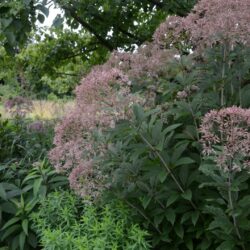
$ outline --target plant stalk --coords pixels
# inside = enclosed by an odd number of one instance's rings
[[[151,144],[139,131],[138,133],[142,139],[150,148],[156,155],[160,160],[167,171],[168,173],[176,184],[179,190],[183,193],[185,193],[185,191],[172,172],[165,161],[161,155]],[[192,207],[196,210],[198,209],[196,205],[190,200],[191,201],[189,201]]]
[[[222,77],[221,92],[221,107],[225,106],[224,105],[224,88],[225,80],[224,82],[225,74],[226,58],[226,45],[224,45],[223,48],[223,55],[222,70]]]
[[[237,220],[235,215],[234,214],[234,208],[232,196],[231,187],[232,183],[231,182],[231,173],[229,173],[228,182],[228,198],[229,206],[232,212],[233,226],[234,224],[235,231],[240,241],[242,238],[240,234],[239,229],[237,224]],[[245,250],[245,248],[243,244],[242,246],[244,250]]]

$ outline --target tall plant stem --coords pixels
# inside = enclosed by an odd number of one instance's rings
[[[228,198],[229,206],[232,212],[233,226],[234,224],[235,231],[240,241],[242,238],[239,231],[237,224],[237,220],[234,214],[234,208],[232,196],[231,187],[232,183],[231,182],[231,177],[229,172],[228,183]],[[245,250],[245,248],[243,244],[242,246],[244,250]]]
[[[188,106],[189,108],[193,119],[194,125],[196,129],[196,134],[198,141],[200,140],[198,130],[199,132],[199,129],[195,116],[193,109],[191,105],[191,103],[188,97]]]
[[[241,86],[241,78],[239,75],[239,102],[240,108],[242,105],[242,99]]]
[[[224,91],[225,79],[224,81],[225,76],[226,60],[226,54],[227,50],[226,46],[227,48],[226,43],[223,47],[223,54],[222,69],[222,73],[221,78],[222,76],[221,92],[221,107],[225,106],[224,105]]]
[[[156,230],[159,234],[163,234],[162,233],[154,224],[150,219],[151,218],[146,217],[148,216],[146,215],[138,208],[130,202],[128,200],[124,199],[125,203],[129,206],[134,209],[140,214],[141,214],[142,218],[143,216],[145,220],[146,219]]]
[[[168,173],[176,184],[179,190],[180,190],[184,195],[185,191],[182,186],[177,179],[168,166],[166,162],[161,155],[153,146],[138,130],[138,133],[142,139],[156,155],[160,160],[163,165],[167,171]],[[190,200],[189,201],[194,210],[198,210],[197,206]]]

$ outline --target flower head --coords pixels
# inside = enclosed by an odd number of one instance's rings
[[[214,156],[216,162],[219,167],[225,171],[239,171],[244,168],[249,168],[250,166],[249,162],[250,148],[250,109],[241,109],[243,108],[232,106],[234,107],[224,108],[218,111],[213,110],[206,114],[202,120],[200,131],[202,136],[201,141],[203,148],[203,154],[206,155]]]
[[[250,1],[246,0],[200,0],[195,6],[192,11],[188,16],[183,18],[174,16],[168,17],[164,23],[158,28],[154,35],[154,39],[156,43],[164,45],[168,39],[172,38],[171,43],[182,39],[182,34],[186,34],[195,48],[199,48],[210,47],[215,44],[225,42],[231,47],[238,43],[241,43],[249,46],[250,44]]]

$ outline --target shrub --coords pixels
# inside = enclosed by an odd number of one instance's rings
[[[202,144],[206,138],[202,127],[211,109],[217,110],[216,114],[226,113],[230,110],[236,110],[235,120],[242,120],[240,107],[249,108],[249,78],[250,63],[248,21],[250,16],[247,10],[248,1],[210,1],[200,0],[192,12],[185,18],[170,17],[156,32],[152,43],[145,44],[133,53],[114,53],[104,65],[96,67],[83,81],[77,89],[76,111],[68,115],[57,128],[54,141],[55,147],[51,152],[50,158],[58,169],[64,171],[70,176],[71,186],[81,195],[101,198],[105,201],[112,199],[120,199],[133,209],[133,218],[146,228],[152,236],[154,249],[249,249],[249,242],[246,236],[249,232],[249,221],[246,205],[248,198],[248,173],[232,171],[249,164],[249,152],[242,146],[249,140],[248,129],[233,142],[236,152],[232,155],[220,154],[222,147],[227,148],[227,144],[219,137],[230,121],[226,119],[217,124],[218,117],[214,117],[207,125],[217,137],[214,142],[220,142],[213,149],[216,154],[204,157],[202,153]],[[121,91],[126,89],[126,94],[120,100]],[[228,168],[230,173],[221,171]],[[230,133],[223,136],[230,138]],[[137,95],[141,98],[133,99]]]
[[[46,156],[48,150],[50,149],[53,136],[53,123],[49,123],[41,121],[37,121],[33,122],[29,120],[20,118],[4,120],[0,120],[0,134],[1,138],[0,145],[0,162],[5,163],[9,161],[17,161],[25,166],[25,163],[33,163],[34,161],[38,161]]]
[[[37,246],[37,240],[36,235],[31,228],[30,214],[38,208],[38,202],[40,198],[45,196],[50,192],[58,187],[67,185],[67,179],[63,176],[58,175],[54,169],[49,165],[46,156],[48,150],[51,144],[52,134],[51,125],[37,121],[31,122],[18,116],[16,119],[4,121],[0,120],[0,209],[1,213],[0,226],[0,247],[7,245],[9,249],[35,249]]]
[[[37,247],[37,240],[36,235],[31,228],[31,223],[30,216],[32,212],[38,208],[38,203],[40,199],[56,188],[67,184],[67,180],[64,176],[59,176],[48,164],[46,161],[33,163],[33,166],[25,167],[16,163],[1,165],[0,172],[0,205],[2,216],[0,227],[0,234],[1,244],[7,244],[11,250],[20,249],[32,249]]]

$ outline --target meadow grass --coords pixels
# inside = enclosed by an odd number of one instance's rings
[[[74,105],[74,101],[58,101],[38,100],[34,100],[33,103],[32,111],[27,115],[27,118],[30,118],[36,120],[47,120],[58,119],[62,118],[65,113],[70,112]],[[5,110],[3,105],[4,104],[0,103],[0,112],[1,116],[5,119],[10,118],[10,114]]]

